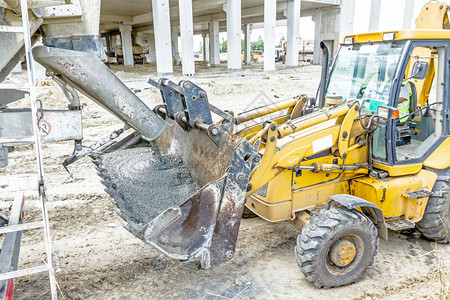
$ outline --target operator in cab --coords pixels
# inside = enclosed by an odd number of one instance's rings
[[[397,108],[399,109],[400,117],[399,125],[407,121],[413,96],[413,90],[411,87],[411,83],[407,80],[402,80],[401,87],[398,100],[398,104]],[[388,99],[390,91],[391,91],[392,83],[395,73],[396,67],[397,69],[397,64],[391,64],[388,68],[386,75],[386,78],[384,82],[381,86],[381,98]],[[365,95],[365,97],[370,98],[375,95]],[[371,91],[372,89],[368,88],[367,91]]]

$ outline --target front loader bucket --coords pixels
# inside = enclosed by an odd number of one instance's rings
[[[37,61],[62,80],[71,85],[102,106],[135,129],[150,142],[148,146],[119,150],[97,156],[94,162],[107,192],[113,197],[112,202],[120,209],[116,211],[126,222],[125,227],[136,236],[154,246],[170,257],[183,260],[198,260],[204,269],[233,257],[250,174],[259,157],[247,140],[238,137],[230,133],[233,122],[231,116],[209,104],[205,91],[191,82],[185,81],[176,84],[164,78],[159,83],[149,80],[151,84],[161,90],[164,104],[151,110],[118,79],[101,61],[86,53],[47,47],[36,47],[33,51]],[[221,125],[212,123],[211,110],[228,121]]]
[[[250,174],[255,165],[253,157],[258,155],[247,141],[222,130],[213,139],[201,129],[193,128],[188,132],[168,117],[166,121],[170,125],[160,137],[148,147],[140,147],[118,151],[102,155],[95,160],[107,191],[113,198],[113,202],[119,209],[118,214],[128,223],[124,226],[135,235],[174,259],[199,261],[202,268],[208,268],[233,257]]]

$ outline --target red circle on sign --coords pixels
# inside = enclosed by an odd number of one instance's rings
[[[41,119],[39,122],[39,131],[41,134],[41,138],[44,138],[50,135],[52,128],[50,124],[47,120]],[[34,133],[33,125],[31,129],[33,133]]]

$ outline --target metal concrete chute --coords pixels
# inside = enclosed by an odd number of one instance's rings
[[[64,49],[41,46],[33,48],[33,53],[35,60],[44,66],[54,76],[58,76],[82,93],[106,109],[114,115],[138,131],[145,137],[151,140],[156,139],[163,131],[167,124],[162,119],[155,115],[151,109],[147,106],[121,81],[115,76],[101,60],[85,52],[68,50]]]

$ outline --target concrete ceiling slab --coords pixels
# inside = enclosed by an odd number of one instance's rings
[[[102,0],[100,28],[102,32],[113,31],[117,31],[120,23],[128,24],[132,24],[134,28],[140,31],[145,30],[151,30],[153,21],[151,0],[130,0],[126,1],[120,0]],[[211,20],[218,20],[223,23],[226,19],[226,14],[223,9],[226,0],[193,0],[194,31],[207,30],[207,22]],[[242,0],[241,4],[242,8],[242,23],[263,22],[264,0]],[[319,8],[336,7],[341,4],[341,0],[301,0],[302,15],[310,15],[314,9]],[[169,0],[171,19],[172,25],[176,27],[179,23],[179,13],[178,0]],[[287,0],[277,0],[277,19],[284,19],[283,12],[287,7]]]

